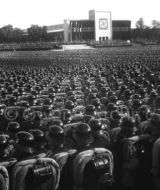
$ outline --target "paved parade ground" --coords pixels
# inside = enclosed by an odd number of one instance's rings
[[[79,50],[88,49],[86,50],[90,49],[94,49],[90,46],[85,45],[87,44],[76,44],[72,45],[63,45],[63,48],[60,50],[58,51],[72,50]],[[54,49],[54,51],[55,51],[55,50]]]

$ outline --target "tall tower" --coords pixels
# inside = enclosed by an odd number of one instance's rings
[[[98,11],[93,10],[89,11],[89,18],[90,20],[94,20],[95,22],[95,40],[97,41],[101,41],[112,40],[112,27],[111,12],[109,11]]]
[[[68,42],[72,41],[72,35],[71,37],[72,33],[71,34],[70,20],[68,19],[66,20],[64,20],[64,42]]]

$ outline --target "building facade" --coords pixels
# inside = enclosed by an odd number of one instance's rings
[[[95,35],[95,39],[93,40],[100,41],[112,40],[112,25],[111,16],[111,12],[107,11],[98,11],[92,10],[90,11],[89,12],[89,20],[92,20],[95,24],[94,31]]]
[[[114,20],[112,21],[113,35],[113,39],[129,40],[131,37],[131,21],[127,20]]]
[[[98,11],[92,10],[90,11],[89,12],[89,19],[87,20],[64,20],[64,23],[59,25],[48,26],[47,29],[48,36],[53,40],[59,42],[67,42],[65,43],[72,42],[95,41],[106,41],[114,39],[118,39],[120,37],[124,35],[125,36],[126,35],[126,31],[129,32],[131,28],[131,21],[112,21],[111,14],[111,12],[107,11]],[[123,34],[119,35],[119,33],[120,32]],[[130,37],[128,35],[126,38]]]

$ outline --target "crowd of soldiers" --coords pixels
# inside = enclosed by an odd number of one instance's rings
[[[122,52],[112,53],[106,54],[102,51],[103,58],[99,57],[97,53],[93,55],[88,53],[80,55],[79,53],[63,55],[58,64],[38,64],[1,63],[0,78],[0,189],[5,190],[48,190],[52,189],[65,190],[92,190],[111,189],[115,190],[124,189],[134,190],[145,189],[149,190],[154,189],[160,189],[160,158],[160,79],[159,75],[160,69],[159,64],[160,58],[155,50],[148,55],[145,51]]]

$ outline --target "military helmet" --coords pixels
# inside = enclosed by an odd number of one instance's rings
[[[88,124],[89,124],[90,128],[91,126],[92,131],[97,131],[102,130],[102,124],[100,120],[98,119],[91,119]]]

